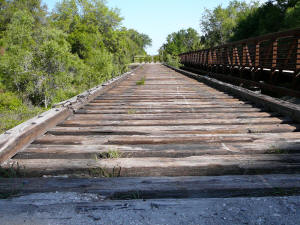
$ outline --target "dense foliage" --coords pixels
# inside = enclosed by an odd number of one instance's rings
[[[206,11],[200,22],[200,26],[204,35],[203,36],[203,44],[207,47],[211,47],[231,41],[235,41],[279,31],[281,31],[293,28],[300,27],[300,1],[296,0],[270,0],[260,6],[257,2],[253,2],[247,3],[243,1],[239,2],[234,0],[224,9],[221,5],[212,10],[206,10]]]
[[[179,66],[179,60],[177,56],[179,54],[185,52],[199,49],[202,45],[201,44],[201,39],[199,35],[196,30],[192,28],[188,28],[188,29],[175,32],[169,35],[168,36],[165,44],[160,48],[159,53],[161,60],[162,61],[166,62],[170,65],[177,67]]]
[[[54,103],[70,97],[102,82],[127,70],[128,63],[132,63],[136,54],[145,54],[145,47],[151,44],[151,40],[147,35],[139,33],[132,29],[127,29],[121,26],[122,19],[117,9],[109,9],[103,0],[63,0],[56,5],[55,9],[52,13],[48,13],[46,7],[41,5],[41,0],[0,0],[0,100],[9,93],[21,99],[20,105],[49,107]],[[0,115],[3,115],[3,110],[11,110],[0,102]]]
[[[200,21],[200,27],[202,31],[203,35],[202,40],[205,48],[211,47],[226,43],[229,40],[234,36],[234,30],[239,22],[246,19],[258,6],[258,3],[254,2],[249,3],[249,4],[243,1],[241,2],[235,0],[230,2],[228,6],[224,8],[220,5],[215,8],[211,10],[206,9]]]
[[[134,62],[137,63],[152,63],[154,60],[154,56],[146,55],[138,55],[134,57]]]
[[[179,66],[178,54],[194,50],[213,47],[228,42],[240,40],[269,33],[300,27],[300,0],[270,0],[261,5],[257,2],[254,1],[249,3],[242,1],[232,0],[227,7],[223,7],[220,5],[211,10],[206,9],[200,21],[200,27],[202,31],[202,37],[196,31],[191,28],[170,34],[167,38],[166,42],[160,49],[160,56],[164,62],[174,66]]]
[[[276,1],[269,1],[254,10],[246,17],[240,20],[235,29],[232,37],[229,41],[234,41],[265,34],[295,28],[300,27],[300,0],[278,0]]]

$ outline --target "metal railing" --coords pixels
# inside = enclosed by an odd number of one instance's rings
[[[291,82],[294,86],[299,83],[300,63],[300,28],[283,32],[274,33],[262,36],[247,39],[218,46],[213,48],[195,51],[179,54],[181,62],[184,66],[198,68],[202,70],[225,74],[237,75],[241,77],[247,77],[253,80],[264,80],[274,84],[280,82]]]

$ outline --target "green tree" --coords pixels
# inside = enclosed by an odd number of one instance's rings
[[[117,9],[109,9],[103,0],[62,0],[51,13],[47,14],[46,7],[41,4],[41,0],[0,0],[0,111],[1,117],[0,132],[13,126],[41,111],[38,107],[30,107],[31,104],[47,108],[54,103],[62,101],[121,73],[128,70],[128,64],[134,61],[134,55],[146,55],[145,48],[151,44],[151,39],[146,35],[121,26],[122,19]],[[17,114],[16,119],[11,120],[11,114]],[[21,101],[16,102],[19,97]]]
[[[192,28],[188,28],[188,29],[175,32],[169,35],[168,36],[165,44],[163,44],[159,50],[159,55],[160,61],[166,62],[167,63],[173,66],[179,67],[179,61],[178,54],[199,49],[203,46],[201,42],[201,39],[199,35],[196,30]]]
[[[300,27],[300,2],[298,1],[295,5],[287,8],[286,10],[284,24],[285,28],[293,28]]]
[[[206,9],[206,10],[200,21],[200,26],[204,35],[203,36],[203,41],[206,48],[215,46],[226,43],[228,41],[234,36],[234,31],[238,23],[245,18],[258,7],[258,2],[250,2],[249,4],[244,1],[239,2],[235,0],[230,2],[228,6],[224,8],[220,5],[215,8],[216,9],[210,10]]]
[[[140,50],[143,50],[148,46],[151,46],[152,42],[148,35],[139,33],[135,30],[133,29],[129,29],[128,31],[128,35],[131,40],[135,43],[136,43]],[[143,51],[139,53],[141,54],[146,52]]]
[[[72,47],[72,53],[76,54],[87,63],[91,66],[97,67],[97,65],[92,63],[100,63],[93,59],[94,49],[98,49],[101,55],[106,54],[106,56],[101,58],[106,60],[106,64],[113,64],[115,65],[111,73],[116,74],[126,71],[129,63],[134,61],[134,56],[138,54],[145,54],[145,47],[151,44],[151,40],[147,35],[138,33],[138,32],[132,29],[128,30],[124,27],[120,27],[120,23],[122,19],[116,9],[111,10],[106,7],[103,1],[98,0],[65,0],[58,4],[52,16],[53,24],[59,27],[69,34],[68,40]]]
[[[300,5],[299,1],[295,0],[279,0],[275,1],[269,1],[259,7],[255,9],[249,14],[245,17],[240,20],[234,30],[234,34],[231,39],[233,41],[239,40],[266,34],[293,28],[300,27]]]
[[[161,49],[166,53],[172,55],[177,55],[184,52],[199,49],[201,46],[201,40],[199,35],[195,29],[191,28],[186,29],[188,30],[181,30],[177,32],[171,33],[173,34],[168,35],[166,42],[162,47]]]
[[[34,25],[36,26],[40,26],[45,23],[46,17],[46,6],[41,4],[41,0],[1,0],[0,3],[0,39],[3,34],[3,33],[7,28],[7,27],[11,22],[11,20],[16,11],[20,11],[18,10],[28,11],[34,20]]]
[[[34,39],[32,37],[32,31],[34,20],[30,13],[26,11],[17,11],[11,19],[11,23],[7,26],[5,34],[2,40],[5,49],[5,53],[0,59],[0,71],[2,82],[6,84],[6,88],[10,89],[14,89],[19,92],[25,88],[26,83],[26,79],[29,75],[31,69],[32,55],[30,48],[34,43]]]
[[[156,63],[160,61],[159,59],[159,55],[155,55],[153,58],[153,62]]]
[[[73,78],[69,72],[74,66],[78,65],[78,58],[70,53],[70,44],[66,40],[66,35],[61,31],[54,28],[46,27],[34,30],[34,19],[28,11],[17,11],[13,16],[4,37],[4,43],[6,48],[6,52],[0,59],[0,66],[3,78],[7,88],[20,94],[25,98],[31,100],[33,104],[42,104],[46,107],[51,104],[56,95],[56,91],[60,89],[67,88],[71,83]]]
[[[144,61],[144,57],[139,57],[139,63],[143,63]]]

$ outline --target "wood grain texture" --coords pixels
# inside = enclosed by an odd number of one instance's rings
[[[129,199],[138,193],[140,198],[146,199],[163,198],[214,198],[248,196],[270,196],[278,194],[279,189],[283,193],[289,193],[294,194],[300,192],[300,176],[292,174],[273,174],[271,175],[242,175],[220,176],[184,177],[154,177],[132,178],[113,178],[81,179],[47,178],[33,178],[11,179],[0,179],[0,193],[13,191],[19,195],[23,195],[29,193],[64,192],[91,193],[100,195],[106,199]]]

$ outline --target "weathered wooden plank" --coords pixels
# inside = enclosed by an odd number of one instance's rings
[[[141,144],[129,145],[83,145],[62,145],[32,144],[25,150],[17,154],[14,158],[21,158],[25,159],[36,158],[42,158],[81,159],[79,158],[88,159],[94,159],[100,157],[102,153],[106,153],[111,151],[117,153],[119,157],[123,158],[142,157],[185,157],[199,155],[215,155],[238,154],[268,154],[299,153],[300,149],[300,140],[295,139],[293,140],[266,140],[262,142],[248,142],[238,143],[234,142],[220,143],[202,143],[194,144],[190,143],[170,144],[159,145],[153,144],[149,144],[145,145]]]
[[[248,196],[261,196],[276,195],[280,189],[282,193],[288,193],[295,194],[299,192],[300,188],[300,176],[296,174],[272,174],[270,175],[246,175],[216,176],[188,177],[167,177],[121,178],[72,179],[52,178],[29,178],[7,179],[0,179],[0,193],[9,193],[13,192],[20,196],[29,193],[64,192],[91,193],[99,194],[105,199],[129,199],[134,197],[134,194],[138,193],[140,198],[146,199],[149,198],[153,199],[158,198],[206,198]]]
[[[192,119],[205,119],[220,118],[220,113],[200,113],[199,114],[193,113],[178,113],[180,114],[172,113],[150,114],[115,114],[111,115],[107,114],[93,114],[93,116],[86,114],[75,114],[68,119],[71,120],[105,120],[103,121],[111,120],[115,120],[113,121],[120,120],[162,120],[187,119],[187,118]],[[275,113],[261,112],[250,112],[246,113],[240,112],[233,112],[231,113],[223,113],[222,116],[223,119],[234,118],[261,118],[278,116],[280,115]]]
[[[123,104],[114,105],[110,106],[104,105],[97,103],[90,103],[85,106],[86,109],[103,109],[107,110],[122,109],[133,109],[131,108],[140,109],[147,109],[149,108],[156,109],[169,108],[167,109],[182,108],[192,108],[196,109],[209,108],[219,108],[223,107],[224,108],[228,107],[243,108],[252,108],[253,106],[243,103],[206,103],[198,104],[200,103],[195,104],[191,104],[187,102],[184,102],[184,103],[177,104],[179,103],[173,104],[151,104],[145,105],[141,104],[129,105],[125,103]]]
[[[92,101],[89,105],[103,106],[111,107],[110,106],[114,107],[121,106],[162,106],[166,107],[170,106],[189,105],[197,106],[213,104],[217,105],[218,104],[234,104],[232,105],[239,104],[250,104],[249,102],[245,102],[237,100],[235,101],[229,101],[231,102],[218,100],[213,100],[213,102],[205,101],[188,101],[188,102],[183,99],[184,100],[169,102],[158,101],[152,102],[137,102],[139,103],[133,102],[117,102],[113,103],[101,102],[96,102]]]
[[[175,109],[181,109],[196,110],[198,111],[203,109],[212,108],[217,110],[221,108],[221,109],[228,108],[239,108],[237,109],[244,108],[253,108],[253,106],[244,104],[235,104],[237,105],[231,104],[211,104],[207,105],[195,106],[187,104],[184,104],[176,106],[145,106],[114,106],[116,107],[111,106],[109,107],[105,106],[101,106],[91,105],[89,104],[84,107],[87,110],[135,110],[156,110]]]
[[[158,136],[142,136],[138,137],[132,136],[112,136],[108,138],[106,144],[111,144],[124,145],[128,144],[132,145],[139,144],[169,144],[192,143],[211,143],[244,142],[263,142],[267,140],[279,141],[282,140],[288,141],[289,140],[300,140],[300,133],[273,133],[263,134],[265,133],[258,134],[254,134],[248,133],[250,134],[206,134],[208,135],[200,134],[194,135],[192,136],[187,134],[185,135],[172,135],[171,137],[162,135]],[[47,138],[36,141],[36,143],[49,143],[49,139]],[[79,141],[76,143],[92,143],[91,141],[84,138],[81,142]],[[59,140],[55,139],[50,139],[55,142],[59,143]],[[73,143],[70,139],[68,143]],[[95,143],[99,142],[94,142]]]
[[[68,145],[72,145],[76,144],[81,145],[108,144],[126,145],[151,144],[159,144],[202,143],[211,143],[244,142],[263,142],[268,140],[279,141],[300,140],[300,132],[286,132],[284,133],[263,133],[231,134],[173,134],[171,137],[169,134],[149,135],[145,136],[141,135],[93,135],[89,136],[83,135],[78,135],[74,136],[70,135],[61,135],[57,136],[51,135],[45,135],[39,138],[32,143],[36,144],[47,144],[58,145],[63,144]]]
[[[137,158],[97,159],[20,159],[13,160],[12,166],[17,165],[20,173],[24,173],[24,176],[61,175],[67,174],[69,175],[99,177],[104,176],[108,177],[117,176],[130,176],[134,177],[149,176],[201,176],[239,174],[255,174],[259,173],[263,174],[270,173],[296,173],[300,171],[300,154],[267,154],[263,155],[211,155],[195,156],[183,158],[167,158],[157,157]],[[12,165],[5,165],[9,167]]]
[[[46,132],[46,131],[65,119],[72,114],[71,110],[64,108],[60,108],[58,109],[52,109],[23,123],[1,135],[0,136],[0,165],[14,155],[19,151],[23,149],[27,146],[38,137]]]
[[[84,121],[86,120],[68,120],[58,126],[66,126],[64,127],[71,126],[81,127],[104,126],[149,126],[160,126],[183,125],[227,125],[250,124],[276,124],[292,122],[292,120],[288,118],[271,117],[269,118],[239,118],[217,119],[192,119],[168,120],[141,120],[119,121],[114,121],[112,120],[108,121],[90,120]]]
[[[160,100],[164,101],[167,100],[172,101],[180,100],[184,98],[188,100],[192,100],[197,101],[204,99],[210,100],[211,101],[215,99],[220,99],[229,100],[230,98],[230,97],[225,95],[222,99],[222,96],[224,95],[218,96],[213,96],[212,98],[211,93],[210,95],[202,96],[202,97],[198,95],[192,96],[180,96],[182,95],[174,96],[175,95],[169,96],[163,96],[159,97],[147,96],[149,97],[143,96],[123,96],[123,98],[119,96],[103,97],[99,97],[94,100],[94,102],[101,102],[108,101],[125,100],[123,99],[130,100],[134,100],[141,101],[148,100],[153,101]],[[238,101],[232,97],[233,100],[231,101]]]
[[[212,143],[190,144],[191,143],[181,144],[147,145],[83,145],[85,146],[77,145],[48,145],[32,144],[25,150],[17,154],[13,159],[88,159],[105,158],[109,152],[116,153],[118,157],[123,158],[154,157],[164,157],[175,158],[205,155],[221,155],[244,154],[284,154],[282,153],[296,154],[300,153],[300,140],[289,140],[288,142],[272,141],[267,141],[259,143],[244,142],[242,143]]]
[[[188,101],[189,103],[196,102],[205,102],[214,101],[215,99],[216,98],[212,98],[204,100],[199,101],[198,99],[186,99],[184,100],[184,98],[176,99],[163,98],[159,99],[155,99],[151,98],[145,99],[136,98],[134,99],[126,98],[126,102],[124,98],[116,98],[118,99],[97,100],[99,101],[94,100],[93,102],[97,103],[101,102],[102,103],[117,103],[115,102],[124,103],[124,102],[131,103],[152,103],[153,101],[163,103],[174,103],[184,101]],[[225,102],[231,102],[229,101],[235,102],[239,100],[235,99],[227,99],[229,100],[224,99]]]
[[[217,143],[224,142],[247,142],[254,141],[253,137],[247,136],[232,136],[212,137],[204,136],[200,137],[196,136],[182,136],[162,137],[162,135],[156,136],[136,136],[132,135],[112,136],[95,135],[93,136],[78,135],[74,136],[68,135],[53,136],[49,135],[44,136],[39,138],[32,143],[37,144],[43,144],[62,145],[60,144],[68,145],[72,145],[76,144],[81,145],[110,144],[125,145],[130,144],[128,145],[141,144],[155,144],[188,143],[204,143],[219,142]]]
[[[241,113],[246,112],[260,112],[261,110],[262,109],[254,108],[231,108],[227,107],[229,108],[206,108],[197,110],[195,109],[190,108],[184,109],[143,109],[145,110],[137,109],[133,110],[135,111],[123,110],[91,110],[93,109],[88,110],[82,109],[75,112],[77,114],[128,114],[160,114],[165,112],[166,113],[216,113],[216,112],[220,113],[224,113],[241,112]]]
[[[285,150],[298,153],[296,152],[300,151],[300,140],[296,139],[287,140],[283,140],[279,141],[270,139],[262,142],[225,143],[202,143],[198,144],[188,143],[173,144],[157,145],[152,145],[150,144],[146,145],[140,144],[142,145],[86,145],[83,147],[80,145],[62,145],[32,144],[21,152],[29,152],[38,153],[38,151],[45,152],[54,153],[58,153],[59,151],[80,153],[78,152],[101,151],[107,151],[111,150],[120,151],[164,151],[186,151],[190,150],[195,151],[203,151],[204,153],[209,150],[217,152],[219,148],[221,150],[226,150],[232,153],[239,153],[244,151],[248,154],[269,153],[278,150],[278,154],[283,153],[279,150]]]
[[[165,126],[157,126],[153,125],[141,126],[114,126],[92,127],[62,127],[58,126],[54,128],[47,132],[47,134],[58,135],[124,135],[143,135],[156,134],[156,135],[165,133],[170,134],[205,134],[240,133],[271,133],[288,132],[292,132],[300,129],[300,124],[268,124],[268,125],[257,123],[259,124],[251,124],[233,125],[229,124],[221,125],[193,125]]]

